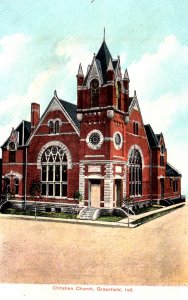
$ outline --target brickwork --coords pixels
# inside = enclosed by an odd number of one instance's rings
[[[59,99],[55,91],[53,97],[42,117],[40,117],[40,105],[36,103],[31,103],[31,124],[17,134],[24,138],[24,132],[30,130],[30,137],[25,143],[20,145],[16,142],[16,149],[10,149],[10,142],[17,136],[14,131],[2,148],[2,170],[3,182],[2,191],[6,188],[8,182],[10,192],[15,190],[16,178],[19,182],[18,193],[15,197],[35,201],[31,193],[33,183],[45,184],[47,190],[44,196],[41,191],[36,197],[36,201],[54,203],[67,203],[72,204],[77,202],[73,195],[79,191],[83,197],[85,206],[91,205],[91,188],[92,184],[100,185],[100,207],[111,208],[122,204],[122,199],[130,195],[130,184],[135,180],[140,182],[141,188],[138,192],[135,182],[134,201],[141,202],[181,196],[181,175],[169,166],[169,174],[167,174],[167,151],[163,135],[156,135],[144,125],[136,93],[133,97],[129,97],[129,78],[127,69],[123,77],[121,73],[120,59],[113,60],[104,41],[98,53],[94,58],[85,77],[80,64],[77,79],[77,107],[72,104]],[[138,173],[134,173],[132,179],[130,172],[132,154],[135,150],[139,153],[141,170],[138,181]],[[61,150],[66,159],[60,162],[60,157],[52,156],[51,162],[42,161],[45,151],[54,147]],[[66,180],[65,175],[58,173],[63,165],[66,169]],[[42,180],[42,172],[47,172],[46,179]],[[14,155],[11,151],[15,152],[15,161]],[[56,157],[58,161],[52,160]],[[99,68],[99,61],[102,66]],[[46,169],[41,166],[46,165]],[[66,192],[62,189],[66,187]]]

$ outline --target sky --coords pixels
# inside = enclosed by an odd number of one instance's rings
[[[129,73],[130,81],[130,97],[136,89],[144,123],[150,123],[156,133],[163,133],[168,153],[168,162],[182,173],[182,194],[188,194],[187,168],[188,164],[188,75],[188,0],[118,0],[114,1],[108,0],[74,0],[0,0],[0,13],[1,17],[0,40],[0,146],[7,139],[10,134],[12,127],[16,128],[22,120],[30,120],[30,110],[31,102],[41,103],[41,114],[52,98],[55,89],[60,98],[76,104],[76,75],[81,61],[84,73],[92,60],[93,54],[97,53],[103,40],[104,28],[105,26],[105,39],[113,58],[120,57],[122,72],[127,68]]]

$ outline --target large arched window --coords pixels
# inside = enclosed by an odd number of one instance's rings
[[[53,146],[46,149],[41,158],[42,170],[41,178],[42,190],[42,194],[43,196],[54,197],[66,197],[67,195],[67,158],[66,154],[63,149],[57,146]]]
[[[90,84],[91,94],[91,107],[98,107],[99,105],[99,81],[97,79],[93,79]]]
[[[142,161],[141,156],[138,150],[137,149],[133,149],[130,155],[129,160],[129,195],[132,196],[137,196],[142,194]]]

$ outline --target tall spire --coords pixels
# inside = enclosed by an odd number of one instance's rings
[[[105,41],[105,26],[104,29],[103,41]]]
[[[80,62],[78,72],[78,76],[84,76],[81,63]]]

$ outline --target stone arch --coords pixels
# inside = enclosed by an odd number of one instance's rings
[[[59,141],[53,141],[49,142],[42,147],[38,155],[37,160],[37,168],[40,169],[41,169],[41,160],[42,156],[46,149],[52,146],[56,146],[61,148],[65,153],[67,157],[67,167],[68,169],[72,169],[72,159],[71,154],[69,150],[66,145]]]
[[[11,172],[4,175],[4,178],[10,178],[8,179],[12,178],[15,179],[13,178],[18,178],[20,181],[23,177],[23,175],[17,172],[15,172],[11,171]]]
[[[136,145],[132,145],[129,150],[128,152],[127,163],[129,166],[129,161],[131,154],[134,149],[138,150],[141,156],[142,161],[142,165],[144,168],[144,158],[142,150],[140,146],[135,144]]]

